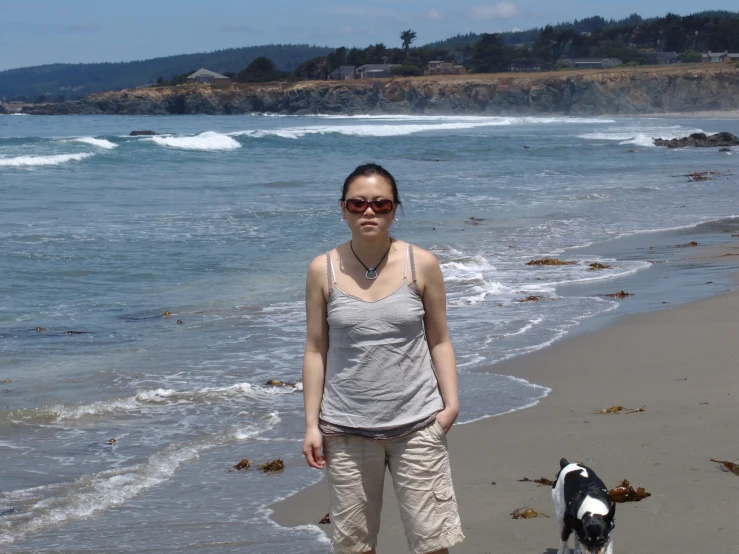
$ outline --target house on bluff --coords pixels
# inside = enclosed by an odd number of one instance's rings
[[[187,77],[188,84],[231,84],[232,80],[228,77],[206,69],[202,68]]]
[[[341,66],[338,68],[331,72],[328,77],[329,80],[352,80],[356,79],[356,70],[355,66]]]
[[[356,68],[356,79],[379,78],[391,77],[390,69],[397,66],[400,64],[366,64]]]
[[[436,60],[428,62],[428,68],[425,73],[426,75],[447,74],[454,74],[456,75],[468,73],[464,65],[444,61]]]
[[[739,53],[729,53],[728,50],[721,53],[714,53],[709,50],[702,55],[702,63],[728,63],[734,61],[739,61]]]

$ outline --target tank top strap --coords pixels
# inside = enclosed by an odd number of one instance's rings
[[[411,244],[407,243],[406,256],[404,267],[403,284],[407,283],[407,274],[408,273],[409,259],[410,245]]]
[[[329,297],[331,296],[336,285],[336,279],[332,260],[330,255],[330,251],[326,253],[327,267],[328,292]]]
[[[411,275],[413,285],[417,290],[417,281],[416,277],[415,264],[413,250],[413,246],[410,244],[408,244],[408,253],[407,257],[408,257],[410,263]]]

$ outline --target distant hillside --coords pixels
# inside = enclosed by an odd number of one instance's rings
[[[653,22],[663,18],[654,18],[646,19],[635,13],[623,19],[617,20],[613,19],[607,20],[600,16],[593,16],[578,20],[563,22],[548,26],[555,31],[570,30],[576,33],[594,33],[611,29],[624,28],[632,28],[644,23]],[[503,43],[509,45],[534,43],[543,29],[539,27],[527,30],[499,32],[498,35]],[[469,33],[464,35],[461,34],[451,38],[424,45],[429,48],[440,49],[460,49],[465,46],[471,46],[480,40],[481,34]],[[690,14],[683,19],[693,18],[722,19],[736,17],[739,13],[723,10],[706,10]]]
[[[93,92],[130,88],[153,83],[160,77],[168,79],[175,75],[204,67],[220,73],[241,71],[253,60],[260,56],[270,57],[283,71],[291,71],[306,60],[330,53],[333,48],[299,45],[269,45],[227,49],[208,53],[186,54],[132,62],[81,64],[54,64],[0,71],[0,99],[9,99],[22,96],[32,100],[40,95],[47,95],[51,101],[62,95],[70,99],[83,97]]]

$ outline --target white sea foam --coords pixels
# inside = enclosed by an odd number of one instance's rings
[[[556,124],[560,123],[573,124],[594,124],[615,123],[615,120],[596,118],[560,117],[530,117],[470,116],[418,115],[393,115],[389,114],[375,115],[348,115],[320,114],[312,117],[317,117],[326,119],[349,120],[367,120],[380,121],[384,120],[397,121],[418,121],[423,122],[442,121],[483,122],[504,121],[508,124]]]
[[[162,388],[139,391],[133,397],[105,400],[71,406],[63,405],[56,405],[41,407],[29,410],[20,410],[12,414],[14,420],[27,421],[39,418],[57,423],[79,420],[85,418],[144,411],[148,408],[172,406],[180,406],[184,404],[196,404],[211,403],[232,398],[244,399],[248,398],[258,401],[269,401],[277,395],[292,394],[301,390],[303,386],[259,386],[244,382],[225,387],[208,387],[187,391],[180,391]]]
[[[668,127],[657,127],[646,130],[642,128],[633,131],[629,130],[600,131],[596,132],[580,134],[578,138],[589,140],[610,141],[618,141],[620,145],[627,145],[631,144],[644,147],[654,147],[653,141],[655,138],[670,139],[683,137],[693,133],[704,132],[700,129],[689,129],[677,126],[670,126]]]
[[[241,144],[230,136],[212,131],[207,131],[195,136],[154,136],[144,140],[149,140],[159,145],[174,148],[191,150],[212,151],[217,151],[234,150],[240,148]]]
[[[508,123],[503,121],[489,122],[473,122],[403,125],[366,125],[344,126],[322,126],[269,130],[246,131],[231,133],[235,136],[249,136],[253,138],[261,138],[271,136],[293,139],[303,138],[307,135],[320,134],[338,134],[346,136],[365,137],[380,137],[403,136],[423,132],[466,129],[478,127],[507,125]]]
[[[266,421],[259,422],[248,429],[236,429],[185,444],[171,445],[138,465],[83,476],[69,483],[64,483],[11,492],[7,496],[29,499],[34,503],[16,518],[17,523],[12,529],[0,533],[0,544],[12,543],[30,533],[34,533],[71,521],[88,518],[103,511],[122,504],[149,489],[169,479],[182,464],[197,458],[202,452],[231,443],[234,439],[241,440],[255,436],[271,429],[280,421],[279,414],[268,414]]]
[[[108,150],[116,148],[118,145],[109,141],[105,139],[100,139],[92,137],[79,137],[81,138],[72,139],[76,142],[79,142],[88,144]]]
[[[352,125],[323,125],[239,131],[227,133],[231,136],[245,136],[253,138],[275,137],[291,139],[297,139],[316,134],[338,134],[348,136],[373,137],[382,137],[401,136],[424,132],[439,131],[461,130],[488,127],[519,125],[562,124],[595,124],[614,123],[614,121],[594,118],[544,117],[505,117],[459,116],[367,115],[350,116],[340,115],[320,115],[321,119],[351,121]],[[368,122],[363,126],[362,121]],[[377,122],[389,122],[383,124]]]
[[[620,145],[634,144],[634,145],[646,147],[654,147],[654,139],[651,137],[640,133],[633,137],[619,142]]]
[[[0,158],[0,167],[25,167],[48,166],[58,165],[73,161],[79,161],[94,155],[90,153],[79,153],[77,154],[63,154],[43,156],[21,156],[10,158]]]

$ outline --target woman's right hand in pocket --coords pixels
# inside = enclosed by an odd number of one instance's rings
[[[326,463],[322,451],[323,436],[317,426],[306,430],[302,452],[309,466],[318,469],[323,469]]]

